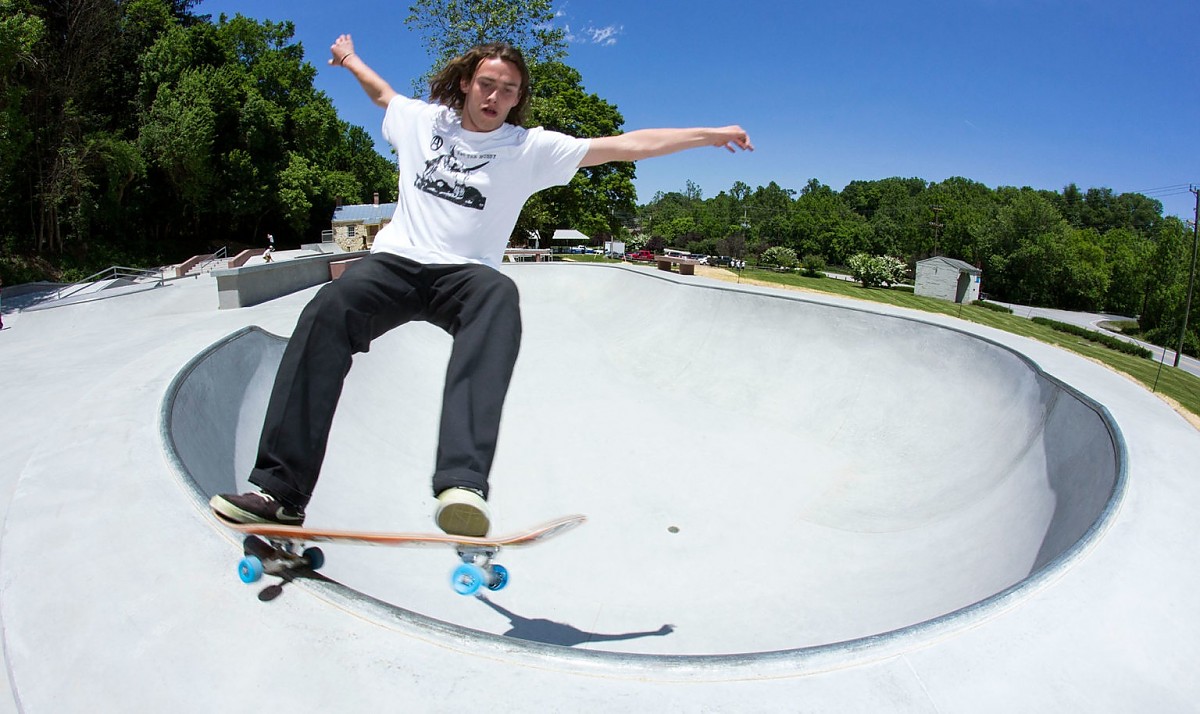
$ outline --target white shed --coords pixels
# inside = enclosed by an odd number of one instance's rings
[[[980,299],[982,270],[963,261],[939,256],[916,262],[916,269],[914,294],[933,297],[959,303],[969,303]]]

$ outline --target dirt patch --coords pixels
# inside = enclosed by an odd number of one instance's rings
[[[829,293],[813,289],[748,278],[739,275],[730,269],[711,266],[697,265],[695,269],[695,275],[703,277],[728,282],[735,283],[817,294],[830,295]],[[848,299],[857,299],[850,296],[839,296]]]

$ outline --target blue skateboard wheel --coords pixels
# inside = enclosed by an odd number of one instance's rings
[[[307,563],[310,569],[314,571],[319,570],[325,564],[325,557],[322,550],[318,547],[310,547],[303,551],[302,556]]]
[[[240,560],[238,566],[238,571],[239,577],[243,583],[249,584],[258,581],[264,573],[262,560],[257,557],[252,555],[247,555]]]
[[[452,575],[452,586],[459,595],[472,595],[479,591],[487,581],[486,575],[482,569],[474,564],[464,563],[456,568]]]
[[[488,583],[488,588],[493,591],[497,591],[502,589],[508,584],[509,576],[508,570],[503,565],[495,564],[492,567],[492,582]]]

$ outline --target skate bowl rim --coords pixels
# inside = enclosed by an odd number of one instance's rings
[[[630,676],[652,670],[665,679],[741,680],[814,673],[887,658],[933,639],[1001,615],[1054,580],[1088,552],[1112,523],[1127,489],[1128,455],[1124,436],[1106,407],[1072,385],[1045,371],[1038,363],[1018,349],[973,332],[908,315],[898,315],[840,303],[833,304],[795,294],[780,294],[743,286],[696,284],[672,275],[655,275],[620,266],[578,265],[571,268],[628,270],[648,279],[665,280],[685,289],[722,290],[803,303],[810,303],[869,315],[875,318],[901,320],[950,331],[980,341],[1016,356],[1030,371],[1096,413],[1112,441],[1115,469],[1111,489],[1097,517],[1076,541],[1020,581],[979,601],[918,623],[859,638],[799,648],[729,654],[661,654],[582,649],[508,637],[440,620],[396,605],[324,578],[300,579],[296,582],[328,601],[386,627],[401,629],[461,648],[464,652],[483,653],[535,662],[554,661],[557,666],[625,672]],[[164,396],[160,410],[159,431],[164,454],[197,506],[206,513],[209,495],[179,453],[179,442],[173,428],[177,396],[189,377],[211,356],[251,334],[280,349],[287,340],[253,325],[234,331],[195,355],[173,378]],[[226,532],[212,516],[214,528]],[[544,265],[518,269],[545,270]]]

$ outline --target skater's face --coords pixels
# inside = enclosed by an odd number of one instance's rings
[[[522,88],[521,71],[513,64],[500,58],[489,58],[481,61],[472,78],[462,80],[460,86],[465,96],[462,114],[462,125],[466,130],[480,132],[489,132],[499,128],[505,121],[510,110],[520,102]]]

